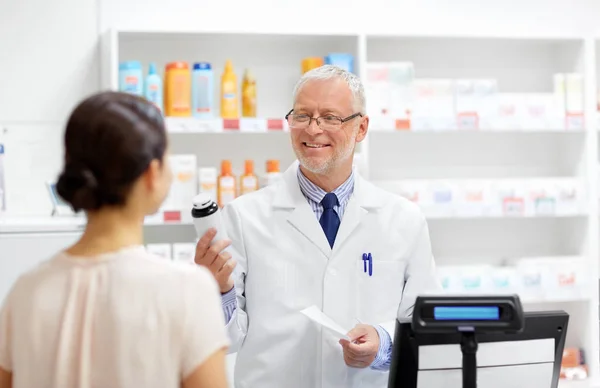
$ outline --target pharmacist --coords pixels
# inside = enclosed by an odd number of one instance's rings
[[[438,288],[427,225],[424,217],[416,205],[401,197],[385,191],[364,180],[352,166],[355,146],[366,138],[369,120],[366,115],[364,90],[360,80],[353,74],[333,66],[325,66],[306,72],[295,87],[293,108],[287,116],[293,147],[298,160],[285,171],[280,181],[264,189],[239,197],[223,209],[227,234],[238,257],[231,258],[224,241],[210,243],[215,234],[209,233],[197,242],[196,263],[209,267],[220,283],[228,328],[233,344],[232,351],[238,351],[234,375],[235,388],[280,388],[387,387],[388,374],[396,316],[410,316],[416,295]],[[309,320],[301,311],[313,305],[348,330],[349,341]]]

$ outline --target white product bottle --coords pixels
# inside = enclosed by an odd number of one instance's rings
[[[217,232],[211,244],[220,240],[227,239],[227,235],[224,226],[220,210],[218,205],[208,193],[201,193],[194,197],[193,203],[193,207],[191,212],[194,225],[198,238],[200,238],[211,228],[215,228]]]
[[[206,193],[210,195],[213,199],[217,200],[217,188],[218,172],[216,168],[212,167],[200,167],[198,170],[198,193]]]

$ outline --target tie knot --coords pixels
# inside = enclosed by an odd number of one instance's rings
[[[337,196],[333,193],[327,193],[321,201],[321,203],[324,209],[332,209],[335,207],[334,206],[338,205],[338,200]]]

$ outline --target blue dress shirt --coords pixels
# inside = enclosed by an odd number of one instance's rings
[[[306,178],[299,168],[297,176],[300,188],[316,216],[319,220],[323,212],[323,208],[320,202],[327,193],[319,187]],[[380,344],[378,352],[375,359],[370,367],[379,370],[388,370],[391,362],[392,343],[390,334],[380,326],[375,326],[380,339]],[[335,209],[341,221],[347,204],[354,190],[354,171],[349,178],[341,185],[333,191],[338,198],[339,204],[333,208]],[[229,322],[236,308],[236,297],[235,288],[222,295],[222,304],[226,322]]]

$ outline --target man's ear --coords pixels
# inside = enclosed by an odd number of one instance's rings
[[[363,141],[367,135],[369,122],[369,116],[365,116],[361,118],[361,121],[359,125],[359,129],[357,134],[356,141],[359,142]]]

